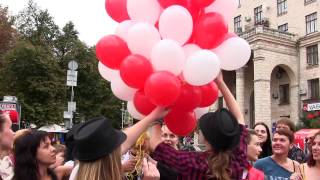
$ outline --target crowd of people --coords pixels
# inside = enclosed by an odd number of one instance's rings
[[[320,132],[311,135],[306,145],[309,151],[308,155],[294,144],[294,135],[295,127],[290,119],[282,119],[277,122],[275,133],[271,133],[268,126],[262,122],[257,123],[252,130],[245,127],[245,121],[239,106],[220,74],[215,81],[225,100],[228,109],[223,108],[203,115],[198,121],[198,126],[197,130],[199,134],[200,141],[204,142],[204,150],[197,148],[191,148],[190,143],[187,147],[180,143],[179,138],[160,120],[171,110],[158,107],[147,116],[132,126],[122,130],[112,128],[111,120],[104,117],[94,118],[73,127],[67,135],[65,145],[57,144],[53,146],[48,134],[44,131],[25,129],[14,133],[11,129],[12,124],[9,116],[4,113],[0,113],[0,180],[62,180],[66,179],[75,180],[120,180],[125,179],[154,180],[158,179],[169,180],[173,179],[182,180],[264,180],[320,180]],[[184,142],[191,142],[186,138]]]

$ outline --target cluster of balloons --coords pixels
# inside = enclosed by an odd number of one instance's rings
[[[96,54],[99,61],[99,72],[105,79],[111,82],[111,89],[115,96],[124,101],[128,101],[127,106],[129,113],[136,119],[141,119],[158,106],[165,107],[172,109],[164,120],[170,130],[178,135],[184,136],[191,132],[196,127],[196,119],[209,111],[209,106],[215,102],[218,96],[218,89],[214,81],[221,69],[226,70],[235,70],[245,65],[249,59],[251,52],[249,44],[244,40],[229,32],[227,23],[232,17],[238,6],[238,0],[105,0],[105,7],[108,14],[116,21],[120,23],[117,28],[115,34],[102,37],[96,45]]]

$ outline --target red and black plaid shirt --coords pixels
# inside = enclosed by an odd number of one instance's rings
[[[206,180],[210,179],[207,174],[208,170],[208,164],[207,160],[208,152],[191,152],[179,151],[166,144],[162,143],[158,145],[153,153],[153,157],[154,159],[163,163],[169,167],[174,169],[179,173],[177,180]],[[231,180],[241,180],[244,169],[249,166],[247,159],[247,145],[246,141],[248,134],[248,130],[242,125],[240,125],[241,134],[240,137],[240,142],[238,146],[233,150],[231,160],[229,166],[230,171],[231,169]]]

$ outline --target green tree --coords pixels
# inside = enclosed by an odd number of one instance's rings
[[[106,116],[113,120],[115,125],[119,126],[121,122],[121,102],[112,95],[109,84],[100,77],[97,68],[98,61],[95,56],[95,49],[89,47],[79,40],[77,31],[74,27],[73,23],[69,22],[60,30],[53,20],[47,10],[41,10],[34,2],[30,0],[27,6],[16,18],[16,26],[20,38],[17,43],[4,59],[4,66],[0,70],[0,96],[7,95],[12,95],[17,96],[22,104],[22,119],[35,123],[38,125],[54,123],[59,123],[63,121],[62,113],[67,110],[67,102],[70,97],[70,87],[66,87],[66,83],[67,65],[70,60],[75,60],[79,63],[78,74],[78,85],[75,89],[75,100],[77,103],[77,121],[84,119],[85,120],[95,116]]]
[[[67,71],[67,63],[72,60],[76,60],[79,64],[78,73],[78,86],[74,88],[75,92],[75,100],[77,103],[77,117],[76,121],[87,119],[98,116],[104,116],[108,117],[113,120],[115,126],[119,127],[121,120],[121,102],[116,98],[112,94],[109,83],[101,78],[101,77],[97,70],[98,62],[95,55],[95,49],[87,47],[87,45],[81,42],[78,37],[78,32],[74,29],[74,25],[72,22],[68,22],[63,28],[55,43],[56,54],[60,64],[61,68]]]
[[[35,46],[28,42],[20,41],[12,51],[8,53],[5,59],[5,67],[0,71],[2,79],[1,80],[3,85],[4,95],[12,95],[17,96],[22,106],[22,118],[29,122],[36,123],[37,125],[41,125],[51,123],[62,123],[62,118],[63,106],[66,95],[64,73],[60,68],[59,64],[49,55],[47,54],[45,49],[39,46]]]
[[[12,27],[14,22],[14,18],[9,16],[8,13],[8,7],[2,7],[0,4],[0,67],[1,65],[1,58],[9,49],[13,47],[14,42],[14,38],[16,34],[16,33],[13,27]]]
[[[58,25],[56,25],[54,21],[52,16],[49,14],[48,10],[43,10],[38,7],[36,3],[35,3],[31,0],[29,0],[26,8],[17,15],[15,23],[19,32],[22,36],[22,38],[23,38],[29,41],[34,45],[39,45],[45,47],[48,52],[52,52],[52,51],[54,47],[54,42],[59,34],[60,33]]]

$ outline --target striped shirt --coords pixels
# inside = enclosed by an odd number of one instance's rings
[[[191,152],[179,151],[164,143],[158,145],[153,153],[153,158],[158,161],[174,169],[179,173],[177,180],[212,180],[208,176],[208,169],[209,169],[208,165],[207,158],[210,152],[209,151],[205,152]],[[246,140],[248,135],[248,131],[243,125],[239,125],[241,133],[240,138],[240,142],[238,146],[232,151],[231,160],[229,164],[229,168],[231,171],[231,180],[241,180],[244,169],[249,166],[247,159],[247,145]]]

